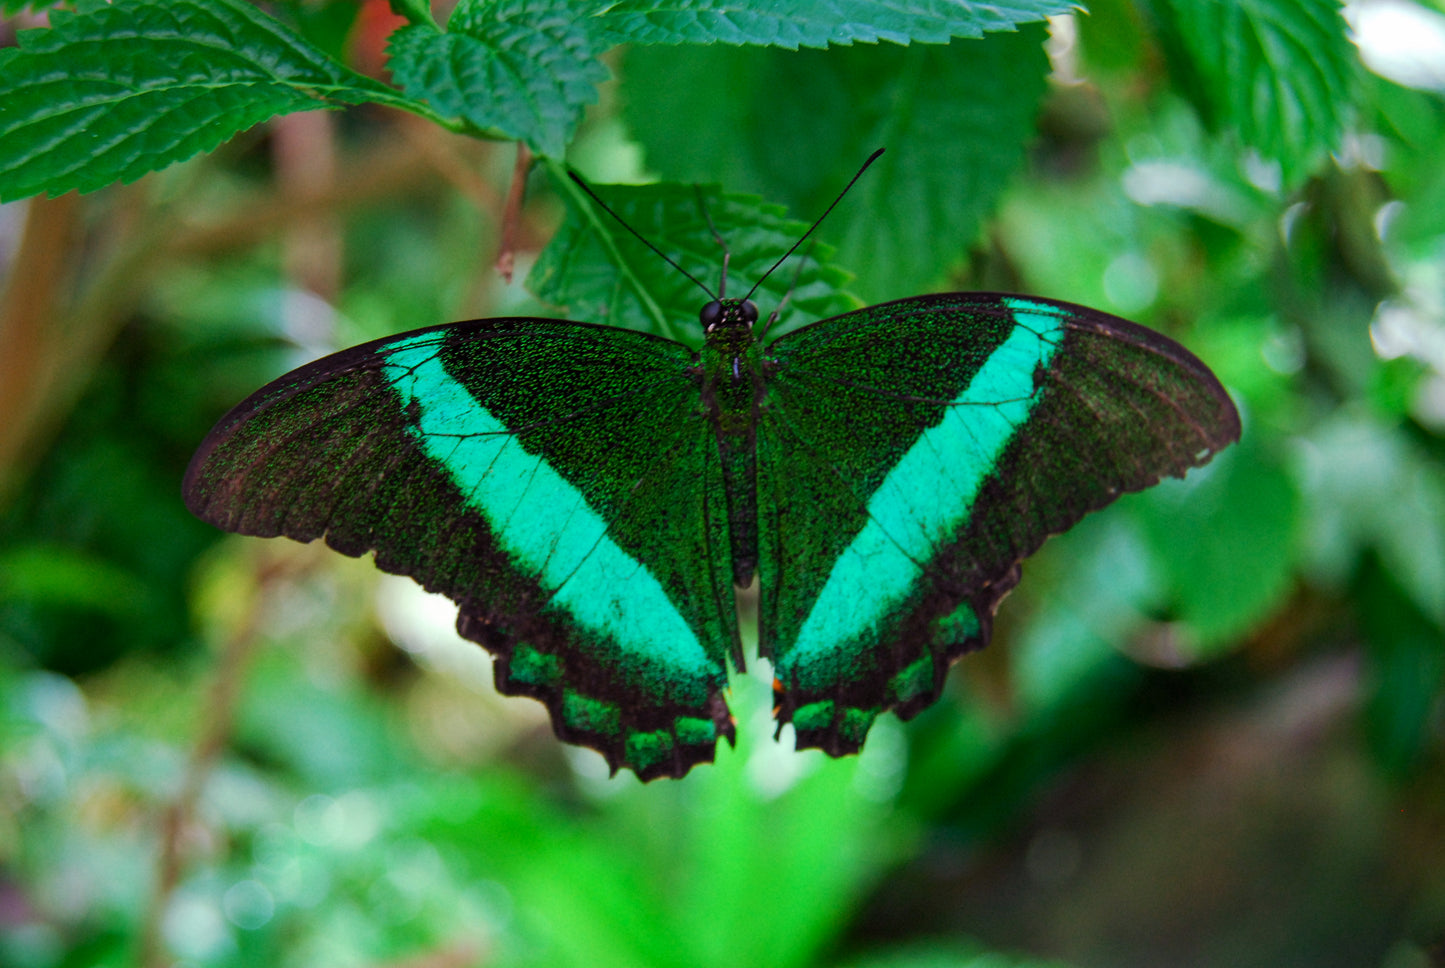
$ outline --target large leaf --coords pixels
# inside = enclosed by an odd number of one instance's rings
[[[1019,708],[1043,722],[1055,716],[1087,718],[1109,704],[1132,679],[1136,668],[1121,656],[1120,649],[1144,623],[1145,613],[1159,601],[1162,590],[1142,537],[1123,515],[1110,512],[1088,517],[1067,534],[1053,540],[1041,555],[1030,561],[1019,594],[1025,604],[1042,589],[1048,589],[1029,612],[1028,605],[1008,603],[1004,608],[1025,620],[1011,646],[1009,662]]]
[[[869,302],[916,294],[936,286],[950,267],[958,264],[1025,154],[1048,70],[1041,27],[942,46],[859,46],[845,50],[785,52],[721,49],[708,50],[636,49],[626,59],[628,121],[646,148],[649,165],[673,180],[719,180],[786,201],[796,216],[816,217],[861,159],[880,145],[889,149],[825,223],[821,234],[839,245],[838,261],[857,274],[856,290]]]
[[[677,340],[689,335],[700,343],[699,311],[710,296],[575,190],[570,193],[568,219],[542,253],[527,280],[528,287],[546,302],[567,307],[573,319],[649,329]],[[724,255],[708,224],[709,217],[731,252],[727,294],[740,297],[807,230],[807,224],[788,219],[782,209],[746,195],[723,194],[716,188],[663,184],[644,186],[597,186],[596,191],[625,221],[707,287],[716,291]],[[855,302],[838,291],[848,275],[830,263],[831,249],[820,245],[808,251],[799,270],[798,255],[767,278],[754,297],[764,318],[790,294],[777,333],[789,326],[857,307]]]
[[[39,192],[91,191],[118,180],[124,182],[214,147],[231,136],[273,116],[295,111],[374,101],[415,109],[420,108],[384,85],[350,71],[276,21],[235,0],[133,0],[127,3],[89,6],[84,13],[51,12],[52,28],[21,32],[18,47],[0,51],[0,199],[10,200]]]
[[[392,75],[407,93],[431,104],[442,115],[460,120],[483,132],[522,140],[540,154],[560,157],[586,106],[597,99],[596,85],[609,77],[584,23],[565,0],[506,0],[497,4],[479,0],[465,0],[455,8],[445,33],[430,26],[412,25],[395,32],[388,45]]]
[[[1194,641],[1185,644],[1204,658],[1233,644],[1281,606],[1291,587],[1301,524],[1300,500],[1290,475],[1249,437],[1210,468],[1193,471],[1185,481],[1169,481],[1138,499],[1132,506],[1138,510],[1153,556],[1168,583],[1172,615],[1186,625]],[[1207,535],[1209,540],[1181,540],[1181,536]]]
[[[1438,624],[1445,624],[1445,478],[1438,461],[1401,429],[1357,414],[1341,413],[1317,426],[1298,450],[1306,507],[1303,552],[1308,573],[1320,584],[1343,586],[1365,549],[1373,549],[1383,566],[1426,617]]]
[[[1326,151],[1336,147],[1349,111],[1357,61],[1338,0],[1154,0],[1154,7],[1173,71],[1211,126],[1236,130],[1242,142],[1281,164],[1287,182],[1303,174]]]
[[[1445,634],[1440,623],[1430,621],[1374,556],[1362,570],[1358,596],[1360,617],[1366,642],[1366,698],[1364,708],[1365,735],[1381,765],[1400,773],[1421,765],[1434,739],[1432,721],[1437,719],[1441,691],[1445,684],[1445,650],[1440,647]]]
[[[984,3],[967,0],[757,0],[679,0],[661,4],[645,0],[619,0],[593,21],[593,34],[612,43],[654,44],[701,44],[716,43],[780,47],[790,49],[886,40],[898,43],[945,43],[954,38],[978,38],[986,32],[1015,30],[1017,26],[1075,10],[1078,4],[1056,0],[1013,0],[1007,3]]]
[[[555,798],[507,790],[495,774],[479,780],[446,780],[417,787],[416,811],[407,826],[436,847],[476,884],[494,878],[504,883],[515,906],[517,928],[536,949],[526,963],[555,967],[800,968],[824,964],[880,871],[893,864],[916,831],[908,817],[889,813],[878,779],[889,774],[902,750],[871,746],[857,759],[823,761],[821,753],[797,754],[774,743],[766,728],[739,730],[738,748],[720,748],[717,763],[663,793],[625,781],[608,781],[605,809],[558,813]],[[767,685],[754,678],[737,677],[733,705],[753,726],[769,722]],[[758,905],[761,890],[769,903]]]

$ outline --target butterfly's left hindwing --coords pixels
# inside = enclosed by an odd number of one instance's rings
[[[552,320],[496,319],[453,324],[374,342],[313,363],[264,388],[222,420],[197,453],[186,476],[185,495],[191,511],[229,531],[308,540],[323,536],[336,549],[355,556],[374,549],[378,567],[410,576],[459,602],[458,631],[496,654],[498,689],[543,700],[560,738],[599,748],[614,769],[626,765],[642,777],[683,774],[696,762],[711,760],[717,739],[733,733],[722,695],[728,658],[738,658],[725,499],[712,427],[699,408],[694,354],[679,344],[631,331]]]
[[[1019,563],[1045,540],[1116,497],[1201,464],[1239,435],[1238,414],[1213,375],[1181,346],[1140,326],[1081,307],[1030,297],[964,293],[913,298],[845,314],[781,337],[765,353],[769,383],[758,430],[760,647],[775,662],[780,720],[794,722],[800,746],[818,746],[835,755],[857,750],[878,713],[890,709],[909,717],[937,699],[951,659],[988,642],[994,607],[1019,578]]]

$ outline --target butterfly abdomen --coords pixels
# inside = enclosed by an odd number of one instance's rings
[[[750,326],[721,326],[710,331],[702,355],[702,401],[714,428],[728,503],[728,516],[734,584],[746,587],[756,570],[758,559],[757,460],[756,439],[760,406],[765,390],[761,355]]]

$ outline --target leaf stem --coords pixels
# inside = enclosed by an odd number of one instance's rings
[[[518,141],[513,174],[501,220],[499,249],[495,262],[496,269],[507,283],[511,283],[515,267],[515,253],[526,179],[533,155],[524,143]]]
[[[599,215],[582,189],[573,182],[560,162],[547,157],[544,162],[557,187],[568,195],[574,209],[585,218],[594,230],[612,262],[652,319],[657,333],[670,339],[681,341],[682,337],[651,293],[638,278],[616,244],[615,236]]]

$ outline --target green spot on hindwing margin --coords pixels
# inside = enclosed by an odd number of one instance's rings
[[[698,746],[711,745],[717,740],[717,731],[716,724],[711,720],[692,717],[678,717],[675,723],[678,744]]]
[[[963,602],[952,612],[936,620],[934,624],[934,641],[942,645],[951,646],[961,646],[970,640],[977,640],[981,634],[981,627],[978,616],[969,602]]]
[[[843,707],[839,716],[839,708],[833,700],[826,700],[801,706],[792,713],[791,721],[798,732],[823,732],[833,729],[837,718],[836,728],[839,738],[850,745],[862,745],[878,714],[878,710]]]
[[[850,707],[845,709],[841,718],[838,731],[840,736],[846,741],[860,745],[865,741],[868,732],[877,718],[878,713],[877,709],[863,709]]]
[[[635,770],[646,770],[657,764],[672,759],[679,747],[694,746],[711,747],[715,742],[717,737],[715,725],[712,721],[693,717],[679,717],[674,721],[675,737],[673,732],[665,729],[648,732],[632,732],[626,737],[625,746],[626,762]]]
[[[838,670],[859,664],[857,652],[871,647],[885,618],[904,605],[934,554],[967,522],[973,501],[1018,427],[1024,425],[1037,399],[1034,373],[1049,364],[1063,337],[1063,318],[1059,309],[1023,299],[1004,298],[1015,320],[1007,338],[988,358],[935,425],[924,430],[867,501],[868,521],[839,557],[801,629],[794,647],[779,662],[779,677],[792,686],[813,690],[826,688]]]
[[[570,727],[587,732],[616,737],[621,731],[620,708],[614,704],[592,698],[570,689],[563,691],[562,710],[562,720]]]
[[[898,703],[903,703],[918,696],[931,693],[934,685],[934,661],[931,654],[926,654],[895,675],[889,685],[889,698]]]
[[[509,678],[514,682],[540,687],[551,687],[559,683],[562,675],[562,663],[558,657],[543,653],[523,643],[516,645],[513,649],[508,667]]]
[[[618,646],[617,672],[624,680],[650,688],[688,689],[669,698],[685,703],[702,703],[715,669],[697,636],[647,567],[615,544],[607,534],[607,524],[578,491],[540,456],[528,452],[509,429],[445,367],[441,355],[446,336],[426,331],[382,349],[385,375],[401,398],[403,411],[415,407],[418,415],[410,429],[429,457],[445,469],[468,505],[485,519],[497,542],[521,573],[532,577],[551,597],[548,609],[559,610],[587,630]],[[664,679],[657,676],[657,669],[668,670]]]
[[[834,704],[830,699],[798,707],[791,716],[791,720],[797,730],[802,731],[815,731],[827,729],[832,723],[834,712]]]
[[[625,743],[625,755],[627,764],[637,771],[645,771],[658,763],[670,758],[674,755],[675,745],[672,735],[666,729],[646,733],[634,732],[627,735]]]

